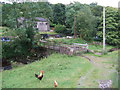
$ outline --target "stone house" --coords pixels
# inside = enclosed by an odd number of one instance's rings
[[[39,31],[42,32],[49,31],[50,30],[50,26],[48,21],[46,19],[37,17],[34,19],[38,20],[36,22],[36,29],[37,27]]]
[[[45,32],[50,31],[50,27],[49,23],[46,19],[39,17],[35,17],[34,20],[35,26],[33,26],[33,27],[38,29],[40,33],[41,32]],[[28,20],[23,17],[19,17],[21,18],[18,18],[19,27],[23,27],[25,25],[23,24],[25,20]]]

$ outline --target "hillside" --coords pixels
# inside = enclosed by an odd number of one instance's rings
[[[117,65],[117,51],[113,51],[115,52],[109,53],[100,57],[101,56],[96,56],[89,54],[85,54],[85,56],[89,57],[94,63],[94,64],[89,62],[88,60],[82,57],[78,56],[70,56],[58,54],[53,54],[47,58],[41,60],[24,66],[20,67],[7,71],[3,71],[3,83],[2,87],[5,88],[29,88],[53,88],[53,83],[55,79],[58,83],[58,88],[77,88],[75,87],[84,88],[93,87],[97,88],[98,87],[98,83],[97,80],[105,80],[103,79],[112,80],[113,85],[112,86],[112,87],[117,88],[118,86],[116,81],[118,80],[117,75],[116,69]],[[44,70],[44,77],[42,81],[37,80],[34,76],[34,73],[39,73],[39,70]],[[109,73],[105,72],[108,71]],[[80,79],[83,78],[85,79]],[[80,82],[80,86],[79,84]],[[105,74],[106,73],[108,74]]]
[[[40,61],[38,61],[28,65],[26,65],[22,67],[7,71],[3,71],[3,88],[21,88],[47,88],[52,88],[54,80],[56,80],[59,84],[59,88],[62,87],[60,88],[66,87],[71,88],[75,88],[77,83],[76,81],[80,78],[79,77],[89,70],[92,66],[87,60],[79,57],[73,56],[74,57],[69,57],[66,55],[54,54],[47,58]],[[40,70],[44,70],[45,74],[44,73],[44,77],[42,81],[37,80],[34,76],[34,73],[39,73]]]

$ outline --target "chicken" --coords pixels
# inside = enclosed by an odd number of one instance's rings
[[[54,82],[54,87],[55,89],[58,85],[58,84],[55,80]]]
[[[35,77],[39,79],[40,80],[42,80],[44,71],[42,69],[40,72],[40,75],[35,74]]]

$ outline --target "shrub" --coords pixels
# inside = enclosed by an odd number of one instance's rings
[[[58,24],[58,25],[55,26],[55,30],[54,31],[58,33],[62,33],[61,34],[65,33],[66,29],[67,28],[63,25]]]
[[[119,46],[120,42],[119,36],[119,32],[117,31],[108,31],[110,32],[106,32],[106,43],[111,44],[109,45],[114,45],[117,46],[115,45]],[[99,39],[99,41],[102,41],[103,35],[103,34],[100,30],[97,34],[97,35]]]
[[[13,39],[9,41],[11,42],[2,42],[2,51],[3,59],[6,59],[16,57],[27,57],[25,56],[30,55],[30,52],[29,52],[33,47],[36,42],[34,42],[34,38],[35,32],[34,33],[35,30],[31,27],[27,27],[29,28],[19,28],[15,29],[15,32],[17,36],[18,37],[12,38]]]

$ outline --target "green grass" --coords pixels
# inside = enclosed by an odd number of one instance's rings
[[[90,57],[94,58],[92,59],[95,63],[96,64],[91,64],[89,61],[84,58],[77,56],[70,56],[58,54],[53,54],[47,58],[41,60],[21,67],[14,68],[11,70],[2,72],[3,78],[2,82],[3,82],[2,88],[53,88],[53,83],[55,79],[58,83],[58,88],[76,88],[79,80],[80,80],[80,77],[82,77],[86,76],[86,78],[80,81],[80,88],[96,88],[98,87],[98,83],[97,80],[112,80],[112,86],[113,88],[117,88],[118,86],[118,82],[117,84],[118,79],[118,75],[115,71],[117,66],[118,52],[119,51],[115,51],[101,56],[101,57],[89,55],[90,54],[84,54],[88,57],[92,56]],[[44,77],[42,81],[37,80],[34,76],[34,72],[35,73],[39,74],[39,70],[44,70]],[[108,62],[109,63],[104,63],[104,62]]]
[[[112,70],[116,70],[116,69],[118,66],[118,51],[113,51],[115,52],[111,52],[106,55],[102,55],[104,56],[102,57],[106,59],[101,63],[103,63],[107,62],[106,65],[107,69],[108,68],[112,71]],[[111,78],[111,79],[113,82],[113,86],[111,87],[115,88],[119,86],[118,83],[118,73],[117,72],[110,72],[109,76],[107,77]],[[104,61],[105,61],[106,62],[104,62]],[[108,66],[109,67],[107,67],[107,66]]]
[[[49,41],[55,41],[53,42],[60,43],[58,42],[64,43],[69,45],[73,43],[80,43],[85,44],[86,42],[85,41],[80,39],[81,38],[76,38],[78,39],[54,39]]]
[[[93,66],[93,68],[90,74],[88,75],[87,76],[84,81],[84,82],[81,86],[80,88],[91,88],[95,87],[93,88],[98,88],[98,80],[112,80],[112,86],[110,87],[114,88],[118,88],[118,74],[116,70],[116,68],[118,64],[117,65],[118,61],[117,62],[118,58],[118,51],[114,51],[114,52],[109,53],[105,55],[103,55],[100,57],[96,56],[92,56],[92,59],[95,63]],[[89,55],[86,57],[91,57],[91,55],[87,54]],[[105,63],[106,62],[108,63]]]
[[[103,45],[89,45],[89,49],[92,50],[98,51],[98,52],[103,50]],[[106,45],[106,50],[108,50],[112,48],[114,48],[114,46]]]
[[[3,78],[3,88],[29,88],[53,88],[53,83],[55,79],[57,81],[59,85],[58,88],[75,88],[77,84],[78,79],[88,71],[92,66],[90,63],[90,62],[83,58],[81,58],[77,56],[70,56],[58,54],[53,54],[47,58],[40,61],[35,62],[31,64],[23,66],[23,67],[13,69],[8,71],[4,71],[2,72]],[[37,80],[34,76],[34,72],[39,74],[39,70],[44,70],[44,77],[42,81]]]
[[[0,27],[0,35],[5,36],[16,36],[15,30],[11,30],[10,28],[6,27]]]
[[[57,33],[53,31],[54,32],[39,32],[39,34],[51,34],[49,35],[54,34],[59,34]]]

